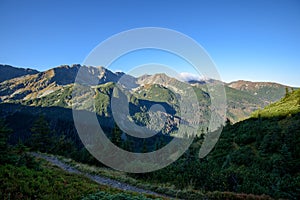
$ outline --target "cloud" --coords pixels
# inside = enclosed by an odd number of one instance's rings
[[[202,80],[201,76],[194,74],[186,72],[181,72],[183,73],[180,73],[178,78],[183,81],[187,82],[188,81],[195,80],[200,81]]]

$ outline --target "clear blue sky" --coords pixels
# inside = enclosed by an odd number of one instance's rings
[[[49,0],[0,0],[0,63],[21,67],[28,67],[43,70],[63,64],[82,63],[89,52],[98,44],[112,35],[129,29],[149,26],[170,28],[181,32],[191,37],[204,47],[216,64],[222,79],[227,82],[240,79],[256,81],[272,81],[300,87],[300,1],[284,0],[248,0],[191,1],[161,0],[125,0],[73,1],[63,0],[59,1]]]

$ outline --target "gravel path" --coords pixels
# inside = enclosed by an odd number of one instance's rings
[[[54,156],[50,156],[34,152],[29,153],[35,157],[44,159],[53,164],[70,173],[80,174],[85,176],[94,181],[102,185],[106,185],[115,188],[120,189],[125,191],[129,191],[147,194],[164,197],[167,198],[172,198],[165,195],[159,194],[155,192],[148,190],[143,189],[124,183],[108,178],[101,176],[82,172],[71,166],[61,161],[56,157]]]

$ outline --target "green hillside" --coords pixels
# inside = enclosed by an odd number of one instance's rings
[[[255,117],[274,117],[285,116],[295,114],[300,112],[300,89],[297,90],[286,94],[284,98],[283,98],[279,101],[266,107],[262,110],[259,110],[253,113],[252,116]]]
[[[289,90],[293,89],[292,87],[276,83],[270,82],[253,82],[249,81],[239,80],[240,81],[231,82],[226,85],[230,87],[249,94],[250,95],[263,101],[264,102],[269,103],[267,104],[273,103],[281,99],[285,94],[286,88],[290,89]]]
[[[157,184],[166,186],[164,190],[157,190],[163,193],[175,194],[179,191],[190,191],[179,197],[186,199],[199,199],[202,194],[214,194],[213,199],[238,199],[239,194],[245,194],[242,198],[259,198],[264,199],[270,196],[274,198],[300,199],[300,175],[299,171],[300,165],[300,113],[298,107],[293,105],[299,101],[299,90],[289,94],[279,102],[275,103],[260,111],[260,115],[251,118],[225,127],[217,144],[210,154],[202,160],[198,158],[199,149],[205,136],[198,137],[182,157],[166,168],[151,173],[139,174],[127,174],[151,186]],[[72,111],[59,107],[43,107],[25,106],[13,104],[1,104],[2,116],[6,116],[6,120],[11,128],[20,134],[11,138],[17,141],[20,136],[32,150],[42,150],[49,153],[58,154],[73,158],[78,161],[104,167],[89,155],[76,137],[76,132],[71,122],[66,123],[67,115]],[[145,140],[140,141],[134,140],[117,140],[121,147],[138,150],[149,149],[162,146],[168,141],[163,138],[157,138],[151,141]],[[50,143],[43,137],[37,137],[43,139],[46,145],[39,146],[32,144],[32,128],[39,120],[39,113],[48,114],[43,123],[48,128]],[[61,120],[55,121],[56,113],[60,113]],[[98,88],[97,91],[108,92],[103,88]],[[115,132],[107,134],[116,137]],[[259,197],[252,195],[269,195]],[[14,110],[14,114],[6,114]],[[28,133],[24,132],[25,125]],[[47,126],[46,120],[50,122]],[[16,119],[20,123],[15,123]]]
[[[299,98],[299,90],[292,93],[280,101],[271,105],[260,112],[262,116],[248,119],[232,125],[228,125],[224,128],[220,138],[217,144],[210,154],[205,158],[199,160],[198,154],[203,138],[196,139],[190,148],[181,158],[171,165],[159,171],[144,175],[139,177],[149,181],[173,184],[178,188],[184,188],[189,187],[196,190],[213,191],[228,191],[240,193],[255,194],[259,195],[266,194],[274,198],[296,199],[300,198],[300,125],[300,113],[297,107],[290,108]],[[287,110],[281,109],[280,116],[277,109],[285,105]]]
[[[175,104],[177,103],[177,99],[175,94],[170,90],[169,89],[157,84],[152,84],[154,85],[146,85],[141,88],[136,92],[136,96],[142,99],[150,100],[154,101],[163,102],[167,102],[171,104]]]

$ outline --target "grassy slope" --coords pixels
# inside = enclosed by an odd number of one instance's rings
[[[176,95],[170,90],[169,89],[159,85],[155,84],[153,85],[147,85],[142,88],[137,92],[136,96],[141,99],[149,100],[159,102],[167,102],[171,104],[173,104],[177,103]]]
[[[41,160],[41,165],[39,169],[29,168],[25,166],[19,167],[11,165],[0,165],[0,176],[1,184],[0,189],[1,193],[0,198],[3,199],[80,199],[86,197],[83,199],[118,199],[120,198],[128,200],[148,200],[155,198],[149,195],[147,197],[136,193],[123,191],[98,184],[81,175],[67,173],[45,161]]]
[[[106,177],[136,186],[142,188],[171,196],[178,198],[185,199],[199,200],[202,199],[272,199],[266,195],[257,195],[241,193],[227,192],[223,192],[219,191],[209,192],[201,190],[196,190],[187,186],[187,188],[181,189],[177,188],[171,183],[163,183],[158,180],[154,180],[150,181],[150,180],[144,181],[146,180],[138,179],[133,177],[129,174],[124,172],[118,171],[105,167],[101,167],[93,166],[77,162],[69,158],[66,158],[62,156],[57,156],[62,162],[66,163],[79,170],[83,172],[102,176]],[[91,195],[87,196],[92,198],[92,197],[97,196],[97,192],[96,194]]]
[[[261,110],[254,112],[252,116],[255,117],[272,117],[285,116],[298,113],[300,112],[300,89],[298,89],[282,99],[281,100],[266,107],[262,110]]]
[[[291,87],[275,83],[265,82],[260,82],[240,81],[236,81],[228,84],[229,86],[237,89],[262,100],[262,101],[270,103],[275,102],[282,98],[285,94],[285,92],[286,88],[291,89],[293,89]]]

